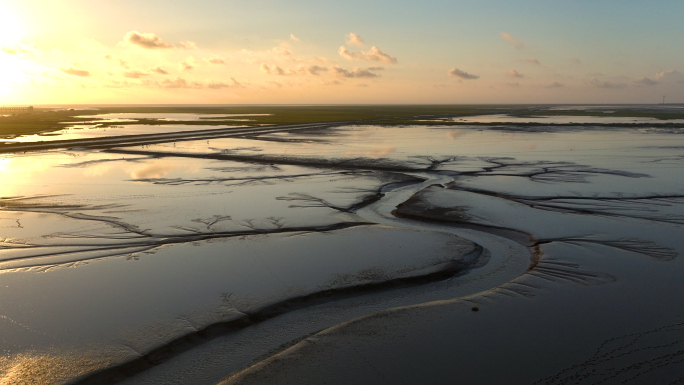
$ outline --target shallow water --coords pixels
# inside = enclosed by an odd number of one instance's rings
[[[236,127],[240,127],[236,125],[219,126],[217,125],[166,125],[132,124],[109,126],[104,127],[97,124],[74,124],[63,129],[39,134],[23,135],[15,137],[0,139],[0,142],[5,144],[18,143],[30,143],[47,142],[59,140],[91,139],[112,137],[128,135],[165,134],[165,133],[188,132]],[[121,123],[127,123],[131,121],[120,120]]]
[[[7,289],[1,296],[0,331],[5,337],[0,371],[18,381],[29,373],[43,372],[42,381],[59,383],[94,370],[143,359],[155,348],[170,359],[154,367],[137,366],[122,378],[131,383],[213,383],[284,344],[348,319],[392,307],[471,296],[505,287],[514,280],[537,275],[550,282],[544,290],[552,293],[557,284],[619,285],[623,282],[637,288],[645,265],[652,280],[667,276],[671,264],[679,264],[684,216],[684,187],[680,177],[684,136],[637,129],[516,131],[488,130],[481,127],[342,127],[123,147],[102,151],[62,151],[1,155],[0,172],[0,279]],[[544,266],[548,254],[563,264],[579,264],[596,251],[629,256],[617,270],[610,263],[572,268]],[[663,291],[682,294],[681,282],[670,280]],[[237,332],[228,332],[227,322],[251,320]],[[198,337],[208,326],[221,331],[213,338]],[[186,336],[193,336],[182,351],[170,348]],[[178,130],[185,126],[158,126]]]
[[[610,116],[611,111],[605,111],[606,116],[565,116],[561,115],[539,116],[528,116],[522,117],[503,114],[489,115],[483,115],[471,117],[461,117],[451,119],[454,121],[468,123],[466,122],[479,123],[531,123],[554,124],[570,124],[574,123],[579,124],[625,124],[648,123],[654,124],[671,123],[684,123],[684,119],[672,119],[664,120],[648,117],[622,117]]]
[[[75,122],[61,129],[42,133],[16,136],[10,135],[4,138],[0,138],[0,142],[4,144],[42,142],[61,140],[88,139],[128,135],[159,134],[178,132],[188,132],[223,128],[238,127],[244,122],[250,121],[249,117],[270,115],[268,114],[209,114],[187,113],[111,113],[107,114],[74,116],[76,118],[93,120],[89,122]],[[175,124],[153,125],[155,121],[161,122],[176,121],[196,122],[201,121],[214,122],[219,120],[229,125],[201,124]],[[140,124],[142,119],[147,124]],[[120,123],[114,126],[109,123]],[[103,127],[103,122],[108,124]]]

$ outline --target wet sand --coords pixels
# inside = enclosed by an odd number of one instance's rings
[[[354,126],[335,124],[243,129],[62,142],[26,143],[20,153],[7,152],[0,165],[6,181],[0,194],[0,275],[7,289],[2,298],[3,376],[8,383],[20,383],[28,378],[44,383],[321,383],[450,383],[457,379],[467,383],[675,383],[682,380],[683,284],[680,278],[684,213],[684,188],[678,174],[683,162],[684,137],[668,128],[587,128],[549,127],[525,131],[524,127]]]

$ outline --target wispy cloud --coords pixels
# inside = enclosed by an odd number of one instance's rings
[[[477,79],[480,77],[477,75],[471,74],[454,67],[448,71],[448,75],[451,76],[466,80],[472,80]]]
[[[341,46],[338,51],[339,55],[343,57],[348,60],[362,60],[382,62],[386,63],[391,64],[397,63],[397,59],[383,52],[377,47],[373,46],[367,51],[362,51],[350,52],[345,46]]]
[[[155,86],[163,88],[176,89],[193,89],[191,88],[197,89],[205,87],[202,83],[196,82],[190,82],[185,79],[180,77],[176,77],[175,79],[171,80],[167,79],[161,82],[146,82],[146,84]]]
[[[290,40],[297,42],[299,42],[302,40],[300,39],[293,34],[290,34]]]
[[[131,31],[126,33],[124,37],[124,42],[133,45],[143,48],[148,49],[170,49],[174,47],[173,45],[165,41],[153,33],[143,33],[136,31]]]
[[[149,87],[171,89],[201,89],[205,88],[210,89],[219,89],[243,87],[245,86],[233,78],[230,78],[230,82],[212,81],[208,81],[205,83],[194,81],[190,81],[181,77],[177,77],[173,79],[167,79],[162,81],[146,80],[142,81],[142,85]]]
[[[644,86],[651,86],[659,84],[659,82],[655,80],[651,79],[647,77],[642,77],[635,80],[634,81],[636,84]]]
[[[295,75],[299,74],[306,75],[306,74],[311,75],[318,76],[322,72],[328,71],[328,68],[316,65],[301,65],[294,69],[284,69],[279,66],[275,64],[270,64],[262,63],[260,67],[261,71],[267,74],[272,75],[284,76]]]
[[[197,63],[193,57],[189,57],[179,63],[179,65],[182,70],[189,71],[195,68],[197,64]]]
[[[118,63],[121,68],[128,69],[129,67],[129,63],[124,60],[120,58],[114,56],[110,54],[106,54],[103,56],[105,60],[114,61]]]
[[[676,70],[666,70],[668,71],[663,71],[655,75],[655,79],[659,81],[666,82],[671,82],[684,83],[684,74]]]
[[[597,79],[599,78],[592,78],[588,80],[588,84],[593,87],[597,88],[610,89],[624,88],[626,85],[622,83],[616,83],[608,81]]]
[[[271,51],[274,54],[278,56],[282,56],[287,58],[290,59],[294,59],[294,54],[291,49],[289,44],[286,42],[281,42],[279,46],[274,47]]]
[[[524,78],[524,75],[520,73],[514,69],[511,69],[506,73],[510,76],[514,78]]]
[[[180,41],[182,42],[178,43],[177,47],[183,49],[194,49],[198,48],[196,43],[191,41]]]
[[[380,76],[370,71],[372,70],[356,67],[350,71],[338,66],[332,66],[330,69],[335,76],[347,78],[374,78]]]
[[[564,87],[564,84],[557,82],[552,82],[545,87],[548,88],[560,88]]]
[[[210,57],[212,58],[208,58],[202,59],[206,62],[212,64],[225,64],[225,62],[223,59],[216,57]]]
[[[537,59],[533,58],[530,58],[526,59],[522,59],[517,61],[520,62],[521,62],[533,65],[541,65],[540,61]]]
[[[90,72],[86,70],[71,67],[69,68],[60,68],[60,72],[61,71],[66,74],[74,76],[83,77],[88,77],[90,76]]]
[[[41,55],[42,51],[38,45],[34,44],[28,44],[16,43],[2,46],[2,51],[8,54],[14,55],[32,53],[32,54]]]
[[[270,75],[278,75],[282,76],[287,74],[286,71],[277,65],[273,64],[268,64],[262,63],[260,67],[261,71]]]
[[[362,38],[358,35],[354,33],[350,33],[346,35],[346,43],[349,45],[363,46],[365,44]]]
[[[155,73],[165,75],[170,73],[161,67],[157,67],[149,70]]]
[[[323,67],[316,65],[311,65],[309,66],[304,66],[300,67],[301,70],[309,74],[316,76],[320,74],[320,72],[324,72],[329,70],[325,67]]]
[[[243,85],[233,78],[230,78],[231,82],[230,83],[220,82],[211,82],[207,83],[207,88],[212,89],[232,88],[236,87],[240,87]]]
[[[578,58],[574,58],[574,57],[570,59],[573,64],[577,65],[581,65],[582,63]]]
[[[124,72],[123,75],[124,77],[128,78],[137,79],[146,76],[148,76],[148,74],[140,71],[131,71],[127,72]]]
[[[520,40],[517,39],[510,34],[506,32],[501,32],[501,37],[507,42],[516,47],[514,48],[520,49],[524,47],[524,43]]]

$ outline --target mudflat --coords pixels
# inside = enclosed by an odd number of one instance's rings
[[[679,109],[662,106],[499,106],[329,107],[281,107],[266,106],[218,109],[110,108],[68,111],[48,134],[10,133],[0,146],[0,266],[3,286],[1,324],[3,356],[0,367],[7,382],[168,384],[265,383],[569,383],[677,383],[684,380],[684,327],[682,261],[684,226],[684,184],[681,179],[684,140]]]

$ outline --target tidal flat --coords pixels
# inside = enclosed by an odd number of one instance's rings
[[[370,106],[100,107],[37,110],[37,115],[0,118],[0,333],[0,373],[3,383],[80,384],[374,384],[378,383],[673,384],[684,382],[684,263],[684,114],[680,105],[553,106]]]

